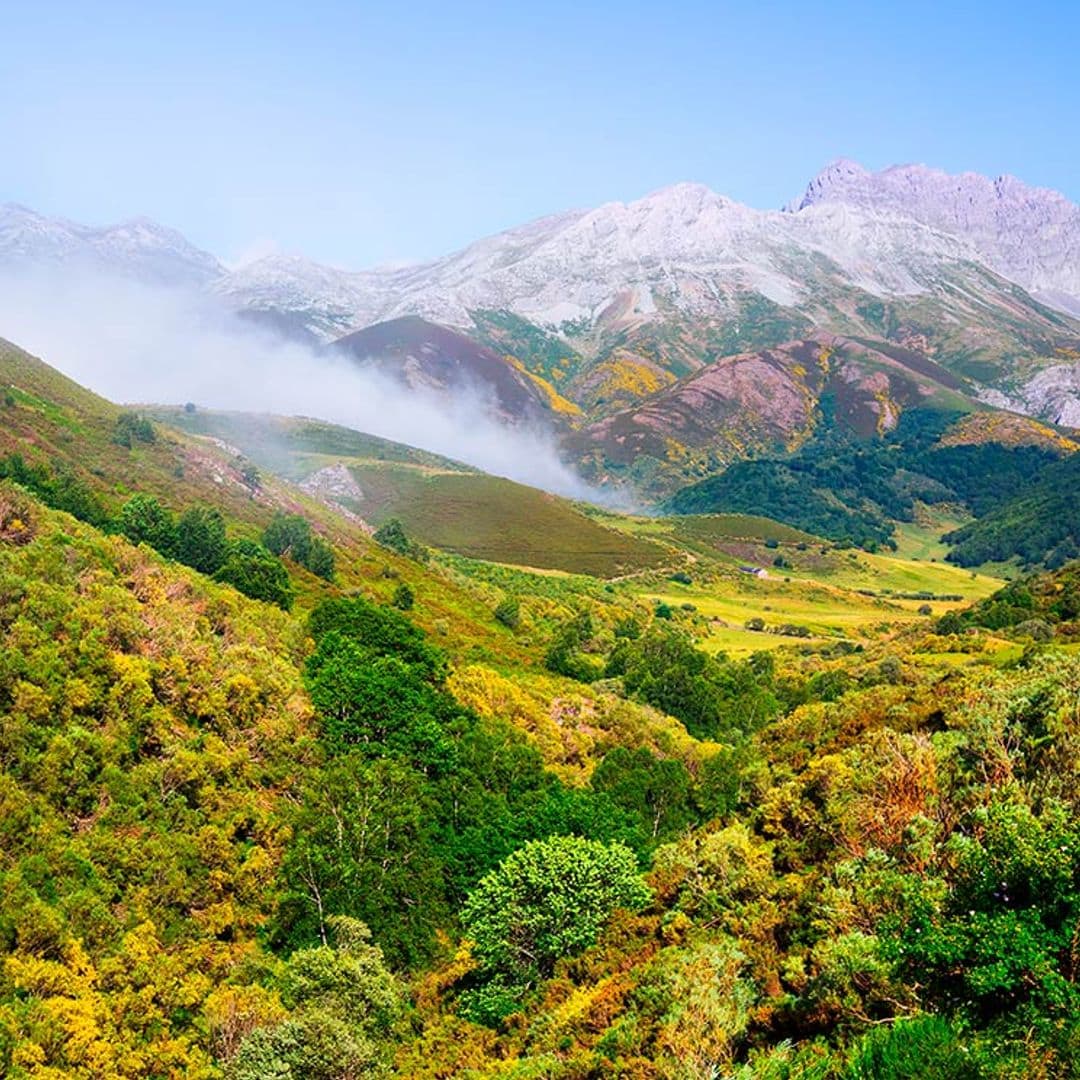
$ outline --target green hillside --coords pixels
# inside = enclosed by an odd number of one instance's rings
[[[439,473],[432,474],[359,465],[351,469],[366,497],[356,507],[373,523],[399,517],[412,534],[434,546],[476,559],[613,578],[679,560],[668,549],[599,524],[566,501],[532,488],[492,476]]]
[[[616,577],[679,560],[669,550],[596,523],[565,500],[515,482],[483,474],[435,455],[321,422],[214,412],[157,409],[154,414],[180,424],[187,430],[210,434],[239,448],[264,467],[303,483],[322,470],[344,463],[354,478],[357,490],[333,498],[375,526],[396,517],[423,543],[468,557],[551,570]]]
[[[1016,559],[1026,567],[1043,563],[1050,567],[1058,567],[1080,555],[1080,459],[1073,455],[1034,477],[1024,489],[980,519],[950,533],[945,539],[954,547],[948,557],[962,567]]]
[[[1076,566],[1007,585],[940,562],[850,549],[758,516],[633,519],[573,505],[361,437],[309,429],[280,458],[282,473],[217,429],[198,435],[105,403],[14,348],[3,349],[0,509],[0,1074],[16,1080],[470,1078],[763,1078],[1068,1077],[1080,1056],[1080,1005],[1072,956],[1080,913]],[[371,536],[354,512],[292,484],[345,461],[360,490],[405,527]],[[221,573],[231,560],[284,575],[292,605],[255,597],[252,578]],[[543,571],[539,540],[578,572]],[[498,508],[530,528],[498,532]]]
[[[880,439],[867,440],[828,429],[789,457],[738,461],[724,471],[680,490],[666,504],[670,511],[682,514],[727,512],[760,513],[824,537],[861,545],[895,545],[897,524],[915,521],[918,503],[958,508],[978,517],[989,515],[1028,491],[1033,479],[1073,468],[1066,459],[1076,450],[1076,443],[1050,431],[1038,438],[1021,438],[1013,428],[973,419],[970,414],[915,408],[902,414],[895,429]],[[964,563],[972,566],[984,560],[975,558]]]
[[[292,418],[197,408],[193,406],[168,408],[158,405],[147,408],[148,414],[170,425],[195,434],[211,436],[226,441],[266,467],[288,478],[303,479],[312,464],[327,458],[410,464],[430,468],[464,472],[474,471],[469,467],[436,454],[327,422],[309,418]]]

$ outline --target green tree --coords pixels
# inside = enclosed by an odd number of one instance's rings
[[[591,682],[600,676],[602,668],[599,660],[587,655],[582,651],[593,635],[592,617],[588,611],[582,611],[563,624],[556,632],[544,657],[545,667],[554,672],[584,682]]]
[[[571,835],[530,842],[504,860],[496,870],[485,876],[469,897],[462,914],[463,925],[486,975],[505,980],[508,984],[528,986],[551,974],[555,961],[577,954],[595,942],[600,929],[617,908],[636,910],[647,903],[651,895],[639,876],[633,851],[621,844],[605,844]]]
[[[392,654],[405,663],[420,670],[426,679],[439,683],[446,674],[446,659],[442,651],[427,642],[424,631],[398,612],[389,607],[376,604],[360,596],[326,600],[317,606],[309,618],[309,631],[314,638],[333,632],[349,638],[371,654],[378,655]]]
[[[177,540],[177,526],[173,515],[152,496],[135,494],[122,507],[120,518],[120,530],[133,544],[146,543],[162,554],[170,557],[176,554]]]
[[[694,815],[691,797],[691,780],[685,765],[676,759],[658,759],[646,748],[633,749],[618,747],[607,753],[593,773],[590,784],[595,791],[606,793],[615,804],[633,815],[643,833],[653,841],[661,841],[675,835],[692,823]]]
[[[902,1020],[892,1025],[871,1030],[856,1043],[850,1056],[850,1064],[843,1074],[843,1080],[986,1080],[1015,1074],[1011,1069],[1005,1070],[1003,1062],[964,1032],[960,1024],[940,1016],[926,1015]]]
[[[637,642],[621,641],[608,659],[606,675],[615,677],[622,676],[627,692],[681,720],[691,734],[698,738],[714,738],[718,732],[721,718],[721,696],[717,686],[719,674],[718,663],[696,648],[686,635],[670,630],[652,629]]]
[[[260,546],[248,542],[234,544],[225,562],[214,575],[215,580],[229,584],[248,597],[273,603],[285,610],[291,610],[294,595],[288,572],[282,562]]]
[[[396,587],[393,598],[393,606],[403,611],[408,611],[413,608],[415,600],[415,596],[411,587],[406,582],[402,582]]]
[[[420,544],[408,536],[401,521],[396,518],[391,518],[382,524],[373,534],[373,539],[382,546],[399,554],[422,562],[426,561],[428,554],[427,550]]]
[[[315,575],[329,581],[333,580],[335,572],[335,554],[331,546],[320,537],[315,536],[312,539],[307,561],[305,565]]]
[[[697,648],[687,634],[673,628],[654,627],[638,641],[620,640],[609,656],[605,672],[608,677],[621,677],[628,693],[680,720],[691,734],[702,740],[744,735],[756,729],[779,711],[779,704],[772,691],[773,671],[760,669],[752,662],[737,663],[709,656]]]
[[[938,634],[947,635],[962,633],[967,625],[964,615],[959,612],[951,611],[941,616],[937,621],[935,629]]]
[[[949,888],[933,881],[912,882],[897,950],[912,978],[925,988],[926,998],[951,1009],[965,1008],[985,1018],[1031,1002],[1039,1014],[1075,1010],[1080,1003],[1072,977],[1073,959],[1063,964],[1060,958],[1073,955],[1080,902],[1080,832],[1069,809],[1052,800],[1037,814],[1030,806],[1000,797],[972,816],[982,835],[977,839],[957,838],[958,867]]]
[[[176,557],[182,563],[208,575],[216,573],[226,561],[229,551],[225,522],[221,512],[215,508],[194,507],[189,509],[181,516],[177,525]]]
[[[121,412],[116,421],[112,441],[116,444],[129,449],[137,442],[151,444],[156,441],[156,432],[150,420],[135,412]]]
[[[310,1080],[346,1080],[380,1073],[388,1063],[391,1031],[402,1010],[402,990],[384,964],[381,950],[369,943],[370,931],[361,921],[342,916],[330,916],[325,922],[334,943],[298,950],[287,960],[280,982],[283,1003],[291,1010],[289,1020],[275,1026],[256,1030],[244,1040],[229,1068],[230,1080],[264,1080],[275,1077],[304,1077]]]
[[[335,631],[320,636],[316,650],[307,663],[305,678],[314,706],[322,722],[326,741],[337,750],[360,745],[372,757],[394,752],[427,769],[445,767],[451,750],[445,730],[464,714],[452,699],[425,680],[421,670],[412,667],[396,655],[373,655],[353,640]]]
[[[310,524],[302,516],[295,514],[287,514],[277,511],[263,533],[263,543],[267,550],[280,557],[288,557],[300,564],[306,566],[311,552],[312,536]]]
[[[291,820],[292,840],[285,853],[281,874],[283,890],[276,935],[285,943],[298,944],[326,941],[330,916],[345,915],[363,920],[393,963],[413,966],[431,955],[436,929],[449,921],[440,863],[435,850],[435,807],[421,775],[406,765],[392,760],[369,761],[358,751],[337,757],[309,782]]]

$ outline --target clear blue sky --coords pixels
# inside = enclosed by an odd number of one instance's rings
[[[753,206],[776,206],[794,196],[827,161],[843,154],[872,167],[918,160],[954,171],[1009,172],[1080,199],[1080,3],[1059,2],[750,2],[588,3],[327,2],[42,3],[4,4],[0,34],[0,198],[96,224],[144,213],[181,229],[195,242],[229,259],[269,243],[347,267],[438,255],[491,232],[555,210],[635,197],[677,180],[697,180]]]

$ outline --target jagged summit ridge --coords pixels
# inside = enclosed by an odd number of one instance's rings
[[[831,162],[785,210],[757,210],[734,201],[699,183],[677,183],[631,201],[550,215],[477,241],[463,249],[421,264],[354,271],[325,266],[296,255],[271,255],[230,271],[177,234],[142,218],[97,230],[14,206],[0,207],[0,263],[86,263],[156,280],[194,282],[235,309],[276,315],[326,341],[377,322],[412,314],[467,331],[477,310],[505,311],[558,334],[570,325],[610,332],[674,319],[743,321],[747,307],[782,307],[793,331],[799,321],[842,333],[873,331],[854,313],[869,304],[923,296],[981,297],[991,289],[990,307],[1012,304],[1008,292],[1013,282],[1057,310],[1080,315],[1080,210],[1064,196],[1008,177],[955,176],[919,165],[896,166],[876,172],[844,158]]]
[[[1032,186],[1006,173],[993,179],[971,172],[954,175],[919,164],[893,166],[874,173],[844,158],[830,164],[811,181],[803,195],[784,208],[795,215],[825,204],[836,203],[879,214],[894,214],[949,233],[967,242],[982,262],[1051,305],[1080,315],[1080,208],[1055,190]]]
[[[815,278],[835,271],[876,295],[909,295],[930,286],[939,263],[969,260],[972,251],[955,238],[920,223],[902,222],[829,203],[800,216],[751,209],[696,183],[669,186],[630,203],[612,202],[592,210],[556,215],[486,239],[441,259],[393,271],[346,272],[273,256],[220,279],[214,287],[233,302],[311,311],[325,334],[410,313],[461,327],[470,325],[470,310],[505,309],[552,328],[577,320],[594,321],[617,305],[628,319],[650,319],[662,303],[687,312],[721,309],[739,292],[754,291],[783,306],[798,305],[815,288]]]

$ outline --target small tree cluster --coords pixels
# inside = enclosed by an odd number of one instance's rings
[[[287,961],[279,981],[282,1001],[291,1010],[287,1019],[276,1025],[258,1028],[244,1039],[228,1070],[229,1080],[265,1080],[270,1077],[304,1077],[308,1080],[330,1080],[383,1074],[391,1053],[389,1037],[402,1008],[402,990],[386,966],[380,949],[370,943],[368,928],[360,921],[337,915],[328,920],[334,939],[333,947],[325,944],[298,950]]]
[[[138,493],[123,505],[119,519],[119,531],[134,544],[145,543],[163,555],[230,585],[251,598],[274,603],[287,610],[291,607],[293,592],[286,568],[276,556],[261,545],[245,540],[229,542],[224,519],[217,508],[191,507],[178,519],[154,497]]]
[[[58,463],[51,469],[43,465],[31,465],[19,454],[12,453],[0,459],[0,479],[9,479],[29,490],[50,508],[64,511],[79,519],[106,531],[115,531],[116,524],[97,494],[64,463]]]
[[[382,546],[401,555],[424,563],[428,557],[428,552],[423,546],[408,536],[401,521],[396,518],[391,518],[382,524],[373,534],[373,539]]]
[[[314,574],[327,580],[333,580],[335,565],[334,551],[324,540],[314,534],[308,521],[299,514],[288,514],[278,511],[264,531],[263,544],[272,553],[281,557],[288,557]]]
[[[584,682],[591,682],[600,677],[603,668],[599,659],[586,654],[583,650],[593,636],[593,621],[588,611],[583,611],[566,622],[558,629],[545,655],[545,666],[551,671]]]
[[[229,555],[225,562],[214,575],[215,580],[232,586],[250,598],[272,603],[286,610],[291,610],[294,594],[288,572],[283,563],[260,545],[247,541],[239,541],[231,546]]]
[[[156,440],[156,431],[151,421],[137,412],[123,412],[117,417],[112,438],[113,443],[129,449],[136,443],[153,444]]]

